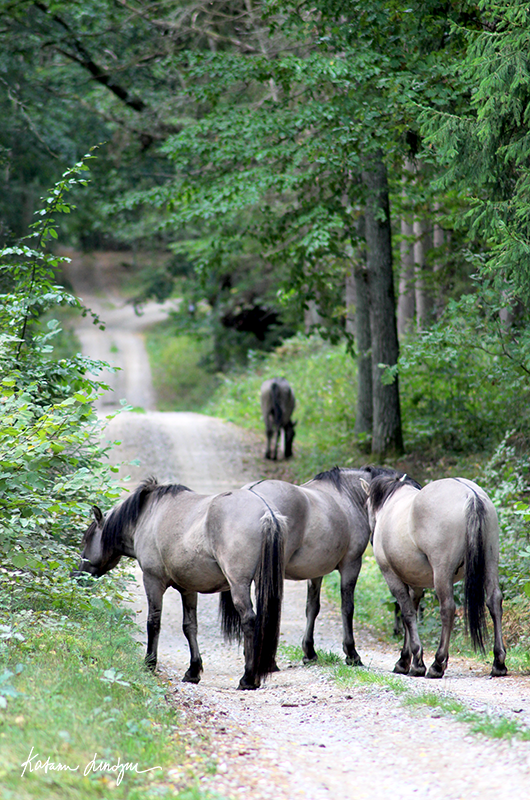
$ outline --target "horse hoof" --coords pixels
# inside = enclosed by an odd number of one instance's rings
[[[254,684],[249,684],[245,682],[241,679],[239,684],[238,686],[238,690],[247,691],[251,691],[256,690],[260,687],[260,683]]]
[[[437,666],[432,665],[427,673],[426,677],[429,679],[439,679],[443,678],[444,670]]]
[[[413,665],[410,669],[409,674],[414,677],[424,677],[426,673],[426,668],[425,666],[415,667]]]
[[[200,676],[197,676],[185,674],[183,678],[182,677],[182,682],[185,682],[194,684],[198,684],[201,680]]]
[[[393,672],[397,674],[401,674],[405,675],[409,674],[410,666],[404,665],[399,662],[398,661],[394,667]]]
[[[491,672],[491,677],[502,677],[507,675],[508,673],[507,669],[504,665],[500,667],[493,665]]]
[[[355,657],[346,657],[345,663],[349,666],[359,667],[363,667],[364,666],[359,656]]]
[[[303,657],[303,664],[306,665],[312,665],[317,663],[318,659],[316,652],[315,654],[311,656],[305,655]]]

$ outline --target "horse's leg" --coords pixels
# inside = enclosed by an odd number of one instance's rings
[[[454,622],[456,607],[454,599],[453,584],[452,580],[454,573],[453,569],[449,575],[445,573],[441,574],[434,573],[434,586],[438,599],[440,607],[440,614],[442,627],[440,641],[438,648],[435,655],[435,659],[428,671],[427,678],[442,678],[447,667],[448,659],[450,638]]]
[[[493,622],[494,630],[494,659],[491,674],[494,677],[503,676],[507,674],[507,669],[505,665],[506,652],[502,636],[502,594],[499,585],[498,576],[496,567],[494,575],[490,564],[487,565],[486,589],[486,603]]]
[[[253,690],[259,688],[260,684],[260,680],[256,677],[254,663],[254,633],[256,616],[252,606],[250,591],[250,586],[246,584],[232,584],[230,588],[234,605],[241,618],[241,626],[243,631],[244,639],[245,671],[243,676],[240,681],[238,688],[242,690]]]
[[[166,587],[159,579],[144,572],[143,579],[148,605],[147,630],[147,649],[145,659],[145,664],[150,670],[154,671],[157,663],[157,651],[161,620],[163,595],[165,591]]]
[[[275,440],[274,453],[272,457],[273,460],[277,460],[277,455],[278,451],[279,441],[281,433],[281,426],[277,426],[274,435],[275,436]]]
[[[182,627],[190,649],[190,665],[183,678],[183,682],[199,683],[203,665],[198,645],[197,636],[198,627],[197,624],[197,598],[198,596],[196,592],[186,593],[181,592],[182,605],[183,609],[183,622]]]
[[[314,646],[314,630],[316,618],[320,610],[320,594],[322,581],[322,577],[307,580],[306,622],[306,626],[302,642],[302,647],[304,654],[303,661],[306,663],[314,662],[318,659]]]
[[[362,557],[361,557],[352,562],[348,562],[341,570],[341,609],[343,629],[343,650],[346,656],[346,664],[356,666],[362,666],[361,658],[356,650],[353,632],[354,593],[358,577],[362,564]]]
[[[414,676],[425,676],[426,669],[423,659],[423,650],[418,632],[415,606],[410,594],[408,586],[401,581],[390,568],[380,564],[383,575],[391,592],[400,605],[405,631],[404,643],[399,660],[395,663],[394,672],[401,674],[410,674]]]
[[[273,429],[267,425],[266,429],[267,445],[266,449],[265,458],[270,460],[272,456],[271,455],[271,448],[273,432]]]

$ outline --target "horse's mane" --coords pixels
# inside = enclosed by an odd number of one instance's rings
[[[188,487],[178,484],[159,485],[155,477],[150,477],[142,482],[131,495],[112,509],[106,518],[102,530],[101,543],[103,554],[114,552],[120,546],[122,539],[122,532],[125,528],[136,525],[149,500],[157,501],[168,495],[175,496],[184,491],[191,491]],[[85,535],[89,534],[90,528]],[[96,523],[91,523],[95,527]]]
[[[373,510],[376,511],[381,508],[386,501],[403,485],[408,485],[420,490],[422,488],[420,484],[405,473],[399,472],[395,470],[388,470],[377,473],[372,479],[370,483],[370,500]]]
[[[364,508],[366,501],[366,495],[361,483],[361,478],[371,483],[376,477],[382,476],[401,477],[403,473],[397,472],[396,470],[384,467],[378,467],[371,465],[367,465],[357,469],[334,467],[330,470],[320,473],[313,478],[314,481],[329,481],[339,493],[343,493],[347,492],[352,500],[360,508]]]

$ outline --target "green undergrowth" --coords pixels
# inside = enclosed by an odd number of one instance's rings
[[[389,690],[399,698],[403,706],[410,708],[426,708],[437,711],[442,715],[467,725],[471,733],[481,734],[490,739],[508,739],[515,738],[526,741],[530,740],[530,730],[516,720],[511,720],[505,717],[485,712],[474,711],[457,698],[431,691],[419,692],[411,690],[407,685],[407,679],[384,675],[361,668],[349,667],[343,664],[332,668],[331,673],[335,681],[343,688],[360,687]]]
[[[221,384],[204,411],[222,417],[243,427],[261,431],[263,427],[260,406],[260,387],[264,380],[275,377],[286,377],[295,392],[296,406],[293,418],[297,422],[293,466],[300,481],[309,479],[318,472],[338,464],[342,466],[356,466],[367,458],[357,448],[353,431],[356,402],[356,374],[355,363],[343,345],[333,346],[317,336],[307,337],[298,334],[269,354],[251,354],[247,370],[243,373],[224,376]]]
[[[69,798],[84,800],[109,797],[148,800],[167,797],[182,800],[206,800],[207,796],[199,791],[194,776],[190,775],[189,787],[173,786],[169,772],[184,764],[187,743],[180,731],[178,712],[165,701],[167,687],[144,668],[142,648],[132,639],[133,628],[128,613],[97,589],[75,587],[67,614],[48,607],[40,596],[34,604],[27,596],[25,606],[0,614],[0,799],[5,800],[61,800]]]
[[[200,411],[210,399],[218,384],[218,378],[204,368],[203,362],[210,350],[210,344],[205,340],[186,335],[170,336],[171,323],[164,323],[150,330],[146,336],[146,344],[152,371],[153,383],[157,398],[157,408],[162,411]]]
[[[278,650],[279,655],[293,664],[298,664],[303,660],[304,654],[301,646],[280,643]],[[317,665],[321,666],[335,666],[342,663],[342,657],[333,652],[327,651],[317,650],[318,662],[310,662],[305,666],[310,667]]]

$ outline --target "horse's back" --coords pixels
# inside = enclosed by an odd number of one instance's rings
[[[284,525],[282,513],[273,503],[267,503],[252,492],[243,489],[221,494],[212,499],[206,519],[206,534],[211,551],[218,562],[229,575],[234,564],[241,573],[247,573],[250,580],[254,574],[257,562],[261,556],[265,521],[278,528]]]
[[[465,548],[466,530],[470,514],[479,514],[484,520],[483,533],[494,547],[499,534],[497,513],[491,500],[484,490],[474,482],[463,478],[446,478],[427,484],[418,494],[414,500],[411,510],[411,532],[419,547],[429,548],[431,552],[437,551],[447,557],[453,552],[455,560],[462,559]]]
[[[304,537],[310,510],[308,499],[299,487],[282,480],[264,480],[257,484],[248,484],[242,489],[261,499],[264,504],[272,504],[275,510],[287,519],[288,529],[288,537],[286,547],[286,556],[288,560],[301,545]]]
[[[477,484],[470,480],[463,478],[447,478],[438,480],[426,485],[414,499],[413,508],[414,520],[419,521],[436,519],[442,524],[447,524],[462,519],[470,500],[476,500],[478,505],[482,505],[487,516],[496,519],[495,507],[486,492]]]
[[[260,399],[263,418],[267,422],[268,416],[272,418],[276,424],[285,425],[290,419],[295,407],[295,398],[294,393],[288,382],[285,378],[273,378],[265,381],[261,387],[261,394]]]

